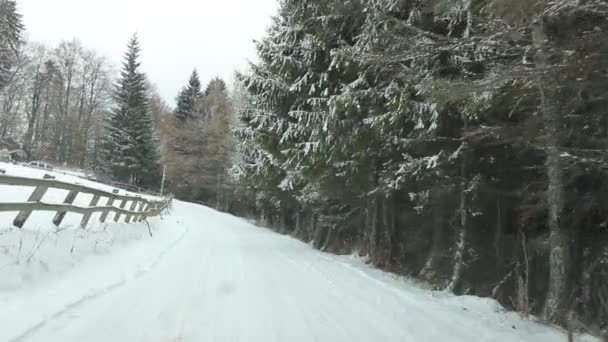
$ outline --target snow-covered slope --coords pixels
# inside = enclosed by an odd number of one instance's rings
[[[289,341],[365,342],[382,341],[434,342],[509,341],[551,342],[567,340],[565,335],[557,329],[521,319],[517,314],[504,312],[494,301],[472,297],[459,297],[425,290],[406,280],[369,268],[356,258],[333,256],[319,252],[298,241],[252,225],[243,220],[192,204],[176,202],[172,214],[155,223],[157,234],[154,238],[143,238],[87,258],[63,273],[15,289],[0,291],[0,341],[46,342],[51,341],[164,341],[252,341],[256,342]]]
[[[113,215],[109,216],[108,224],[100,224],[98,220],[100,213],[94,214],[86,230],[80,229],[79,225],[82,215],[68,213],[60,228],[54,227],[51,221],[55,213],[49,212],[34,212],[21,231],[11,226],[17,212],[0,212],[0,291],[18,288],[31,283],[37,283],[39,279],[48,276],[55,276],[67,270],[89,255],[107,253],[117,245],[126,244],[148,235],[147,227],[141,224],[128,225],[112,222]],[[74,176],[55,172],[5,163],[0,163],[0,168],[10,175],[32,178],[41,178],[47,173],[59,180],[75,184],[80,184],[93,188],[111,191],[111,187]],[[26,202],[34,187],[14,187],[0,184],[0,202]],[[50,188],[42,199],[46,203],[61,203],[69,192]],[[79,194],[74,204],[87,207],[93,195]],[[101,204],[105,204],[106,199],[102,199]],[[123,195],[128,193],[122,190]]]
[[[147,258],[158,254],[179,235],[179,231],[159,230],[159,219],[151,219],[151,229],[161,235],[156,239],[150,239],[146,224],[134,224],[114,223],[111,214],[107,224],[98,223],[99,213],[94,214],[86,230],[80,229],[79,224],[82,215],[68,213],[61,227],[54,227],[51,221],[54,213],[34,212],[22,230],[14,228],[11,223],[16,216],[15,212],[0,213],[0,320],[0,341],[8,341],[13,332],[23,330],[53,314],[70,302],[95,293],[104,287],[115,283],[121,279],[104,274],[101,266],[109,264],[114,267],[113,272],[118,272],[135,261],[142,267],[151,262]],[[111,187],[82,179],[77,176],[5,163],[0,163],[0,168],[10,175],[33,178],[42,178],[44,174],[49,174],[63,181],[109,191]],[[26,202],[34,187],[19,187],[0,185],[0,202]],[[50,189],[42,200],[49,203],[62,203],[68,191]],[[80,193],[75,201],[76,205],[88,206],[92,196]],[[40,288],[51,289],[55,286],[54,292],[41,292]],[[146,258],[131,257],[138,253]],[[87,267],[89,274],[82,271]],[[74,271],[79,276],[73,277]]]

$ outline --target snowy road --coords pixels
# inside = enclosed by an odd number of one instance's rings
[[[472,297],[457,297],[429,292],[397,278],[368,268],[353,258],[332,256],[318,252],[297,241],[248,224],[240,219],[217,213],[202,207],[177,202],[172,216],[180,217],[180,226],[165,228],[182,230],[183,236],[165,249],[147,269],[140,270],[120,282],[73,303],[20,333],[10,340],[28,342],[69,341],[130,341],[160,342],[177,341],[247,341],[262,342],[285,341],[369,342],[378,341],[412,342],[531,341],[567,341],[563,334],[551,328],[521,320],[514,314],[505,314],[489,301]],[[117,265],[105,263],[103,267],[111,268]]]

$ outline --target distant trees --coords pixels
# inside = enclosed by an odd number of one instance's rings
[[[19,140],[24,151],[32,157],[81,167],[92,166],[96,162],[94,151],[99,144],[104,118],[108,113],[111,100],[111,88],[112,78],[110,64],[93,50],[87,50],[77,39],[69,42],[63,42],[53,49],[39,44],[27,44],[21,49],[11,81],[0,93],[1,118],[0,123],[0,139]]]
[[[207,86],[204,93],[201,93],[198,75],[193,73],[188,84],[179,94],[177,98],[178,105],[174,117],[165,117],[162,126],[162,161],[167,167],[168,184],[173,193],[184,199],[202,202],[218,208],[227,208],[229,200],[228,196],[232,192],[228,173],[233,159],[234,142],[232,131],[235,121],[232,103],[223,80],[219,79],[212,80]]]
[[[64,41],[55,47],[22,42],[21,35],[24,29],[14,1],[0,0],[0,143],[5,146],[20,146],[29,158],[46,160],[54,163],[106,171],[115,179],[130,182],[142,186],[151,187],[160,182],[159,169],[158,126],[167,108],[141,70],[139,58],[140,48],[136,36],[130,41],[118,84],[114,87],[114,77],[112,67],[107,60],[96,52],[85,48],[79,40]]]
[[[550,320],[563,322],[570,311],[578,313],[588,325],[600,326],[608,321],[607,301],[599,299],[607,288],[596,285],[604,281],[608,239],[606,198],[608,189],[604,151],[608,143],[605,133],[608,80],[605,75],[608,52],[608,11],[604,1],[418,1],[384,0],[352,1],[323,0],[314,2],[284,1],[266,37],[257,44],[260,60],[238,79],[245,92],[238,100],[238,161],[233,170],[241,209],[269,220],[276,229],[304,239],[318,247],[339,252],[361,251],[377,266],[418,276],[452,292],[492,296],[521,312],[535,312]]]
[[[219,209],[228,210],[230,203],[230,195],[232,191],[232,186],[229,171],[233,163],[235,143],[232,131],[236,122],[232,102],[227,91],[225,83],[220,78],[211,81],[206,90],[206,95],[204,104],[206,113],[206,120],[202,133],[205,138],[203,145],[199,147],[204,157],[204,162],[198,172],[200,185],[204,188],[207,195],[206,202]]]
[[[21,22],[21,16],[17,12],[15,1],[0,0],[0,141],[17,141],[23,150],[32,158],[43,159],[61,164],[66,164],[82,167],[93,167],[97,162],[96,153],[100,144],[103,128],[103,121],[108,111],[111,98],[111,69],[106,60],[94,51],[86,49],[79,40],[65,41],[53,48],[34,43],[24,44],[21,37],[24,28]]]
[[[115,96],[115,107],[109,120],[107,137],[103,145],[102,158],[104,162],[104,166],[115,178],[140,186],[150,186],[159,182],[159,159],[157,147],[157,137],[149,110],[145,75],[140,70],[140,46],[137,36],[133,36],[128,45],[120,78],[116,87]]]

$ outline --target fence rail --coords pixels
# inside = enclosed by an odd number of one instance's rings
[[[60,225],[68,212],[82,214],[81,227],[85,228],[88,224],[93,213],[101,212],[100,222],[105,222],[110,212],[114,214],[114,221],[118,222],[121,216],[124,215],[126,223],[142,221],[149,217],[158,216],[171,205],[172,199],[167,197],[160,200],[147,199],[141,196],[125,195],[118,195],[118,188],[111,192],[92,188],[82,185],[68,183],[55,180],[52,176],[45,175],[43,179],[36,179],[11,176],[0,174],[0,185],[35,187],[27,201],[22,203],[0,203],[0,212],[6,212],[19,211],[12,224],[21,229],[32,213],[36,211],[56,212],[53,222],[56,226]],[[62,204],[56,204],[46,203],[41,200],[49,189],[67,190],[68,194]],[[88,207],[77,206],[73,204],[79,193],[94,195]],[[107,199],[105,205],[97,205],[103,197]],[[114,202],[119,202],[119,206],[114,206]]]
[[[146,194],[146,195],[155,196],[159,197],[162,196],[160,193],[152,191],[148,189],[146,189],[130,184],[129,184],[114,181],[110,183],[108,183],[108,184],[116,188],[132,192]]]

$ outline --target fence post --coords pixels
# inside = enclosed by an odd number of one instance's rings
[[[143,201],[140,201],[140,204],[138,210],[137,208],[137,212],[142,213],[144,209],[147,202],[145,200],[141,200]],[[134,219],[138,220],[140,215],[139,215]]]
[[[129,209],[131,212],[135,211],[137,205],[139,201],[137,200],[133,200]],[[125,221],[126,223],[130,223],[131,219],[133,215],[131,214],[127,214]]]
[[[121,208],[119,209],[124,209],[128,201],[127,199],[123,199],[119,207]],[[116,212],[114,219],[115,222],[118,222],[121,215],[121,213],[120,212]]]
[[[152,201],[151,203],[150,201],[146,206],[144,210],[143,209],[141,216],[140,214],[138,222],[142,222],[147,216],[146,212],[147,213],[152,209],[153,205]]]
[[[53,223],[57,226],[60,226],[61,223],[65,217],[67,213],[67,211],[58,211],[53,219]],[[66,197],[63,203],[65,204],[69,204],[71,205],[74,201],[78,194],[78,192],[76,191],[70,191]]]
[[[92,215],[92,212],[88,212],[90,213],[85,214],[82,219],[81,222],[81,228],[85,229]],[[89,207],[96,207],[101,197],[98,195],[94,195],[89,205]]]
[[[27,220],[30,216],[33,210],[24,210],[19,212],[13,222],[13,225],[19,228],[22,228]],[[47,186],[37,186],[34,190],[28,199],[28,202],[39,202],[47,191],[49,187]],[[51,180],[55,178],[55,177],[45,174],[42,178],[46,180]]]
[[[107,210],[103,212],[100,218],[100,222],[103,223],[104,223],[107,218],[108,214],[109,214],[110,210]],[[109,207],[113,206],[115,199],[114,197],[109,197],[107,202],[106,206]],[[119,190],[118,189],[114,189],[112,193],[114,194],[118,194]]]

